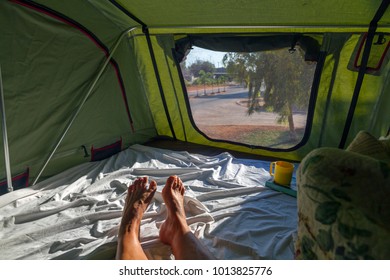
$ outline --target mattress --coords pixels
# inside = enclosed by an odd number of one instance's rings
[[[139,145],[134,145],[103,161],[85,163],[54,176],[33,186],[6,194],[0,197],[0,259],[33,259],[37,260],[56,259],[113,259],[116,251],[117,234],[128,186],[135,178],[145,176],[157,182],[158,189],[142,220],[141,227],[141,244],[148,258],[157,260],[174,258],[169,247],[158,240],[159,228],[166,218],[166,208],[161,196],[161,191],[169,175],[179,175],[185,186],[185,206],[187,221],[195,235],[205,244],[217,259],[225,260],[240,259],[281,259],[288,260],[294,258],[294,240],[297,229],[297,203],[295,197],[267,188],[264,183],[271,178],[268,172],[270,162],[266,161],[237,158],[226,152],[211,156]],[[295,173],[293,179],[293,188],[295,180]]]

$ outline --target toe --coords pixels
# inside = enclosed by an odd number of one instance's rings
[[[183,184],[182,180],[178,177],[178,180],[177,181],[179,186],[182,187],[183,185]]]
[[[143,177],[141,182],[142,190],[142,191],[146,191],[148,182],[148,178],[147,177]]]
[[[138,189],[142,184],[143,178],[136,178],[133,183],[133,184],[135,187],[135,189]]]
[[[185,191],[184,185],[181,179],[179,178],[178,177],[178,182],[177,187],[178,185],[178,191],[182,194],[184,194],[184,189]]]
[[[156,191],[157,187],[157,185],[156,181],[152,180],[150,183],[149,187],[149,191],[153,192]]]
[[[172,189],[173,188],[175,188],[177,176],[173,175],[174,176],[171,176],[167,179],[166,186]]]

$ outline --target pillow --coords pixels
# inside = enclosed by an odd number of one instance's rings
[[[385,162],[390,162],[390,138],[382,140],[379,140],[372,135],[368,132],[364,131],[360,131],[356,136],[349,146],[348,146],[346,150],[351,152],[355,152],[364,155],[369,156],[378,160],[387,161]]]

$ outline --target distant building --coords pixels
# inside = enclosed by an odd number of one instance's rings
[[[220,68],[216,68],[213,74],[214,76],[214,78],[219,78],[221,76],[228,76],[226,69],[227,68],[221,67]]]

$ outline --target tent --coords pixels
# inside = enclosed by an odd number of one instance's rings
[[[350,122],[351,129],[347,132],[347,141],[351,140],[358,131],[364,129],[379,137],[387,132],[390,117],[386,112],[389,102],[386,64],[381,65],[381,75],[365,75],[352,119],[348,118],[348,111],[353,98],[358,71],[350,71],[346,66],[353,54],[360,37],[368,32],[370,24],[380,6],[380,1],[355,1],[351,3],[327,1],[323,3],[309,2],[284,1],[276,4],[272,1],[225,1],[219,4],[211,1],[161,3],[157,1],[92,1],[86,2],[72,1],[2,1],[1,16],[2,35],[1,44],[1,62],[11,168],[13,174],[18,174],[28,167],[32,183],[76,113],[80,110],[43,172],[43,176],[49,176],[75,164],[87,160],[81,147],[101,147],[121,139],[124,147],[134,143],[142,143],[156,136],[166,136],[179,140],[231,149],[261,155],[300,160],[306,153],[320,144],[324,146],[338,146],[345,126]],[[190,120],[179,76],[171,52],[177,38],[185,35],[232,34],[265,34],[270,33],[322,34],[322,49],[327,52],[319,83],[311,130],[306,143],[294,151],[270,151],[226,143],[219,143],[206,138],[196,130]],[[375,32],[386,33],[390,19],[387,12],[379,20]],[[6,177],[4,164],[1,160],[2,179]],[[346,39],[339,34],[348,34]]]
[[[94,0],[90,1],[26,0],[0,0],[0,58],[3,113],[1,117],[3,146],[0,150],[0,175],[3,193],[7,192],[7,186],[12,183],[14,189],[32,186],[80,164],[104,159],[134,144],[144,144],[157,139],[169,140],[169,148],[181,147],[182,143],[201,145],[205,151],[211,148],[248,155],[258,158],[277,158],[299,163],[309,152],[321,147],[346,148],[360,130],[367,131],[378,138],[389,133],[390,82],[389,78],[390,14],[387,0],[332,1],[276,1],[272,0],[258,1],[216,1]],[[262,51],[284,48],[294,48],[297,44],[302,49],[306,60],[316,62],[306,103],[308,108],[302,138],[294,145],[284,148],[242,142],[232,139],[211,136],[197,126],[189,101],[189,95],[179,63],[187,58],[193,48],[227,52]]]

